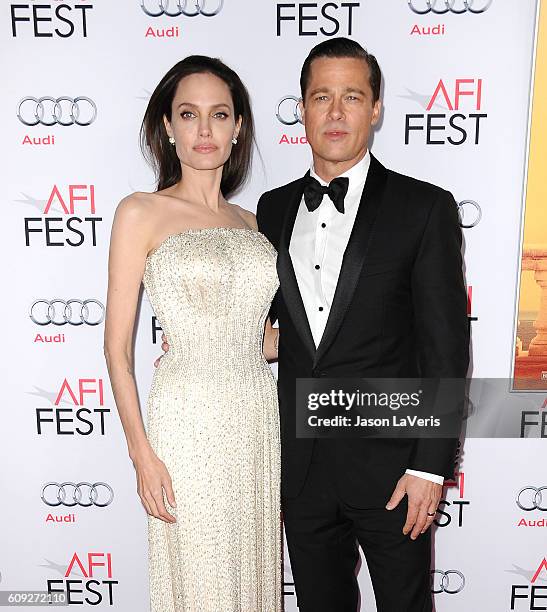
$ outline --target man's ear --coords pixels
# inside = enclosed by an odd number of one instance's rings
[[[172,137],[173,135],[173,133],[169,122],[165,114],[163,116],[163,120],[164,124],[168,137]]]
[[[300,114],[302,118],[302,122],[305,126],[305,112],[304,103],[302,98],[301,97],[298,103],[298,108],[300,112]]]
[[[379,99],[374,103],[373,107],[373,111],[371,121],[371,125],[375,126],[378,122],[380,119],[382,107],[382,103],[380,99]]]

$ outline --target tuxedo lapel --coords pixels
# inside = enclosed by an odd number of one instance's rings
[[[309,175],[309,171],[302,180],[298,181],[288,203],[281,230],[278,248],[277,269],[282,294],[288,311],[293,321],[294,325],[311,357],[315,356],[315,345],[298,285],[293,265],[290,257],[289,246],[298,210],[303,194],[305,179]]]
[[[315,353],[314,367],[325,354],[335,338],[337,334],[353,296],[363,267],[376,215],[382,200],[383,191],[387,172],[383,165],[372,155],[370,165],[358,210],[343,258],[340,272],[328,319],[320,342]]]

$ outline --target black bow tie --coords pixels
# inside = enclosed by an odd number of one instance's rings
[[[312,212],[318,208],[322,201],[324,195],[327,194],[334,204],[336,208],[340,213],[344,213],[344,199],[348,189],[349,181],[349,177],[339,177],[332,180],[328,186],[323,186],[314,178],[308,175],[306,179],[306,183],[304,189],[304,197],[305,203],[309,211]]]

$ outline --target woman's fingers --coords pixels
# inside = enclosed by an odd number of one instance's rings
[[[144,468],[137,469],[138,492],[144,507],[148,514],[166,522],[172,523],[176,522],[176,518],[167,511],[164,500],[163,494],[164,490],[168,501],[172,507],[176,507],[171,479],[163,462],[157,460],[152,467],[147,466]]]

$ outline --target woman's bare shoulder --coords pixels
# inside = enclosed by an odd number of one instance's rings
[[[157,198],[156,194],[144,192],[134,192],[121,199],[116,209],[116,217],[122,217],[128,220],[132,220],[136,222],[148,220],[153,213],[154,204]]]
[[[114,229],[129,231],[133,233],[136,232],[143,235],[147,235],[153,225],[153,221],[157,215],[155,214],[156,208],[154,205],[156,200],[155,194],[143,192],[134,192],[124,197],[118,204],[115,212],[114,221]]]
[[[236,204],[232,203],[232,206],[236,207],[238,213],[242,218],[245,223],[254,229],[258,229],[256,217],[254,213]]]

